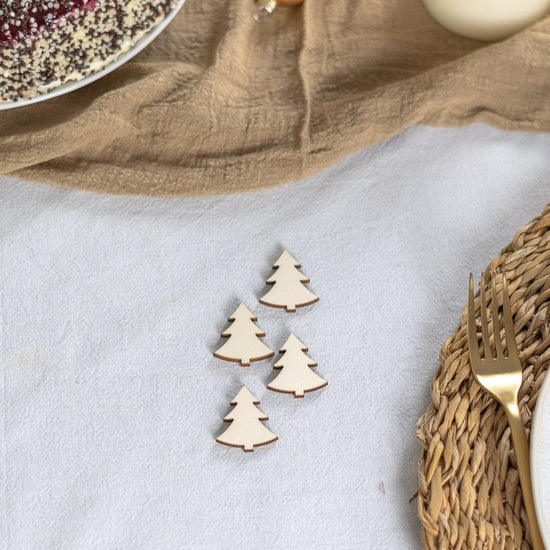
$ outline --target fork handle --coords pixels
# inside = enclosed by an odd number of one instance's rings
[[[531,543],[534,550],[545,550],[539,529],[534,504],[532,489],[530,461],[530,450],[524,426],[519,413],[519,408],[516,402],[515,406],[510,407],[506,407],[509,425],[510,425],[513,444],[515,450],[524,505],[526,510],[530,531],[531,539]]]

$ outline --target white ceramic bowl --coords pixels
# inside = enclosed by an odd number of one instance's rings
[[[550,548],[550,375],[547,374],[537,400],[535,410],[531,436],[531,461],[533,496],[540,530],[546,548]]]
[[[489,41],[495,41],[504,39],[520,31],[544,16],[550,6],[550,0],[423,0],[427,10],[442,26],[459,35],[476,40]]]
[[[80,80],[68,82],[57,87],[43,94],[31,98],[10,102],[0,103],[0,111],[24,106],[40,102],[63,95],[83,87],[101,78],[121,66],[139,53],[153,41],[168,25],[174,18],[183,5],[186,0],[180,0],[178,4],[167,16],[164,20],[151,29],[151,31],[137,42],[133,47],[115,60],[98,71]]]

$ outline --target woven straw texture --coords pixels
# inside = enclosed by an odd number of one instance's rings
[[[440,353],[440,364],[431,385],[432,404],[417,424],[417,436],[423,447],[419,464],[418,508],[422,526],[422,543],[424,549],[516,549],[527,550],[531,548],[515,457],[504,411],[475,381],[469,365],[465,307],[462,313],[459,327],[446,341]],[[523,368],[523,381],[519,396],[521,413],[529,435],[535,405],[550,359],[550,203],[542,214],[517,233],[512,242],[489,264],[484,281],[489,282],[491,272],[507,274],[517,344]],[[479,316],[479,292],[476,296],[476,308]]]

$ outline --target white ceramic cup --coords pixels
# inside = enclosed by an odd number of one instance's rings
[[[487,41],[497,41],[508,37],[523,29],[544,16],[550,6],[550,0],[423,0],[428,11],[442,26],[459,35],[473,39]]]

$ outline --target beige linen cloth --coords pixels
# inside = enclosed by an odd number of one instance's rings
[[[84,89],[41,104],[0,112],[0,174],[107,193],[165,196],[185,196],[250,191],[299,179],[321,169],[360,148],[389,137],[412,124],[460,126],[479,120],[507,130],[550,130],[550,17],[500,43],[486,44],[461,38],[441,28],[426,12],[420,0],[306,0],[300,8],[281,8],[259,24],[252,19],[252,0],[188,0],[174,21],[152,45],[127,65]],[[418,162],[430,151],[419,151]]]

